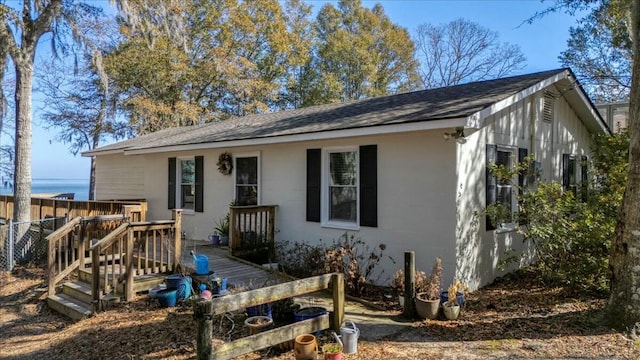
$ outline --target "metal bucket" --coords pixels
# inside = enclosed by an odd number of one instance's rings
[[[346,354],[353,354],[357,353],[357,344],[360,331],[352,321],[348,320],[340,328],[340,333],[342,338],[343,348],[343,352]]]

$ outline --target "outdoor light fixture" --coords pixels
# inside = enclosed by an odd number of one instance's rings
[[[445,131],[444,136],[443,136],[445,140],[453,139],[457,139],[456,140],[457,143],[462,144],[466,143],[466,140],[463,127],[457,127],[455,132],[453,133],[446,133]]]

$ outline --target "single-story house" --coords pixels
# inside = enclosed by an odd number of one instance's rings
[[[219,122],[169,129],[108,145],[86,152],[82,156],[96,156],[96,199],[120,199],[143,198],[148,201],[148,219],[169,219],[173,208],[184,208],[183,225],[189,238],[205,240],[214,231],[215,221],[227,214],[229,203],[277,205],[276,241],[332,241],[348,231],[372,245],[386,244],[386,251],[398,264],[380,263],[385,275],[382,280],[389,279],[402,264],[405,250],[415,250],[417,269],[429,272],[436,257],[442,257],[445,282],[460,277],[474,290],[502,274],[498,266],[509,248],[521,251],[526,250],[521,240],[508,224],[494,230],[481,214],[488,202],[507,202],[516,207],[515,191],[497,183],[486,167],[491,162],[508,165],[530,154],[536,154],[536,179],[563,181],[567,187],[574,186],[587,174],[583,160],[589,159],[591,134],[607,134],[609,130],[570,69],[565,68],[480,82],[341,103],[233,118]],[[222,154],[227,154],[233,170],[217,169]]]

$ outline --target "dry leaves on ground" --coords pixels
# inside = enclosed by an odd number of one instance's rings
[[[357,355],[350,355],[344,359],[416,359],[557,358],[613,358],[640,359],[640,346],[622,335],[602,325],[600,321],[605,301],[602,297],[592,294],[572,294],[561,288],[550,288],[539,285],[533,273],[521,272],[519,276],[510,278],[470,294],[458,321],[433,320],[415,323],[383,341],[372,342],[360,341]],[[5,359],[139,359],[190,359],[195,357],[195,331],[192,310],[186,306],[164,309],[142,295],[135,302],[118,305],[108,311],[82,321],[74,323],[49,310],[43,301],[46,290],[45,273],[42,269],[18,267],[13,273],[0,273],[0,358]],[[247,335],[248,331],[244,326],[244,313],[216,317],[214,324],[215,342],[219,343]],[[243,359],[293,359],[291,352],[280,353],[273,348],[244,356]]]

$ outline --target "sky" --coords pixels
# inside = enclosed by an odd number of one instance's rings
[[[495,0],[491,1],[479,0],[410,0],[368,1],[364,0],[363,5],[369,8],[380,2],[392,22],[408,29],[412,36],[419,24],[428,23],[434,25],[443,24],[459,18],[465,18],[499,33],[500,41],[519,45],[527,60],[527,65],[520,73],[529,73],[562,67],[557,58],[566,47],[570,27],[575,25],[576,18],[563,14],[551,14],[530,24],[523,23],[538,11],[545,9],[550,4],[534,0]],[[89,179],[90,159],[79,155],[73,156],[66,145],[56,141],[56,129],[45,129],[39,121],[37,111],[34,115],[32,161],[32,179]],[[317,11],[326,1],[307,1]],[[335,5],[338,1],[329,1]],[[39,106],[34,103],[34,110]],[[1,141],[9,141],[5,137]]]

